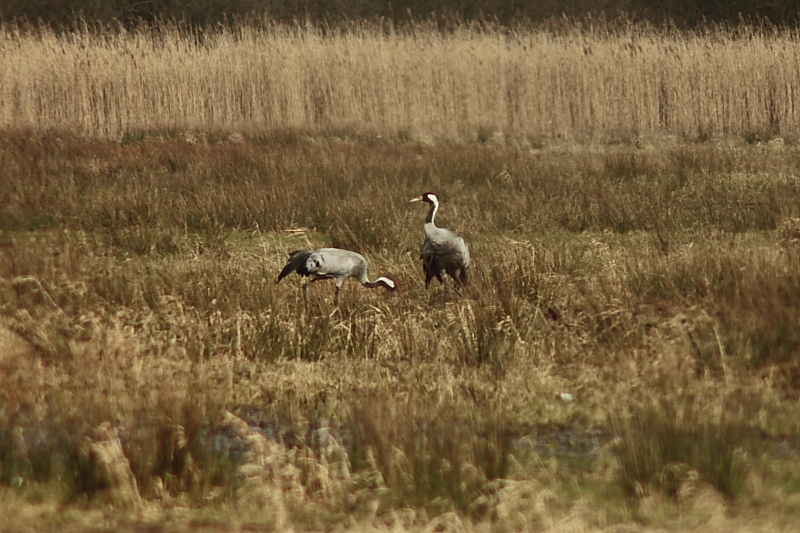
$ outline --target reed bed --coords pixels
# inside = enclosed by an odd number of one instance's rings
[[[0,127],[39,131],[66,130],[97,138],[118,139],[154,130],[220,132],[224,134],[293,131],[317,134],[339,133],[428,141],[483,141],[537,143],[540,138],[599,139],[673,135],[695,137],[730,135],[768,138],[793,135],[800,127],[800,48],[796,31],[745,27],[681,33],[642,25],[550,28],[515,31],[488,25],[456,28],[446,33],[422,22],[399,32],[360,23],[343,32],[265,23],[195,32],[167,24],[130,31],[114,28],[60,34],[45,28],[29,31],[6,25],[0,35]]]

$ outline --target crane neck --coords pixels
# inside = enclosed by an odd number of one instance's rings
[[[439,207],[438,202],[434,201],[431,202],[429,211],[425,220],[426,227],[429,223],[433,228],[436,228],[435,224],[434,219]]]

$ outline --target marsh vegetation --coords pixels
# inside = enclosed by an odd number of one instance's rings
[[[498,142],[527,145],[545,138],[607,141],[654,135],[699,138],[733,134],[763,141],[800,130],[800,51],[796,30],[765,27],[710,28],[689,33],[632,24],[566,23],[517,30],[486,24],[439,31],[434,23],[422,23],[398,30],[365,23],[327,31],[310,26],[275,25],[265,21],[259,25],[197,29],[165,24],[128,30],[112,27],[63,33],[42,27],[32,31],[5,24],[0,35],[0,67],[4,75],[0,90],[0,128],[64,129],[94,138],[127,139],[152,130],[213,134],[257,134],[279,131],[350,135],[430,142]]]
[[[0,196],[0,509],[21,527],[174,527],[266,529],[601,530],[617,527],[720,530],[789,528],[798,521],[800,422],[800,149],[795,132],[797,44],[792,35],[744,40],[643,33],[637,41],[649,53],[629,52],[613,35],[589,43],[599,58],[592,68],[581,64],[585,42],[570,55],[568,37],[518,36],[519,41],[561,47],[563,57],[531,52],[524,61],[547,60],[587,81],[573,94],[564,78],[536,70],[537,96],[555,120],[548,122],[525,97],[495,106],[484,88],[508,53],[521,53],[500,34],[462,32],[448,38],[421,30],[418,36],[336,35],[329,38],[287,29],[275,33],[287,47],[259,45],[265,56],[231,53],[214,59],[220,69],[235,68],[241,56],[257,61],[237,79],[255,76],[250,86],[201,64],[222,40],[241,47],[247,36],[218,35],[201,46],[180,33],[64,36],[4,33],[4,90],[16,95],[14,112],[3,97]],[[665,88],[675,106],[649,119],[634,82],[642,78],[621,57],[670,68],[656,56],[669,42],[677,51],[700,47],[709,58],[744,44],[775,61],[715,62],[718,84],[676,100],[681,82]],[[366,291],[345,283],[337,308],[323,282],[311,286],[306,308],[296,278],[273,283],[291,250],[322,246],[349,248],[368,257],[371,272],[397,281],[397,292]],[[467,238],[473,263],[467,288],[425,286],[419,256],[424,215],[407,202],[429,189],[445,204],[437,220]],[[283,98],[280,84],[306,80],[296,107],[242,98],[268,68],[293,68],[315,57],[333,69],[345,57],[350,77],[320,69],[320,79],[274,74],[269,98]],[[603,106],[588,88],[615,82],[591,69],[614,67],[632,99]],[[133,44],[163,53],[123,83],[126,63],[112,54]],[[56,72],[70,67],[73,47],[93,62],[108,52],[107,68]],[[411,69],[413,46],[438,47],[424,73]],[[454,80],[436,101],[441,85],[402,89],[399,79],[422,84],[437,72]],[[24,47],[54,54],[49,73],[38,71],[48,61],[21,63]],[[712,102],[746,105],[722,86],[748,94],[746,119]],[[759,114],[761,94],[772,94],[775,121]],[[780,64],[773,93],[758,68]],[[183,84],[182,72],[229,85]],[[528,113],[524,122],[509,121],[508,103]],[[390,85],[396,107],[378,104]],[[479,62],[488,49],[501,59]]]

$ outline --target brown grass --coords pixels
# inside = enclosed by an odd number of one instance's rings
[[[797,34],[750,29],[684,34],[641,27],[508,33],[487,26],[440,33],[422,24],[398,34],[363,25],[342,33],[273,25],[193,34],[166,25],[132,32],[24,33],[7,26],[0,37],[0,200],[0,513],[20,528],[227,529],[555,530],[658,529],[777,530],[797,523],[800,373],[800,157],[797,144]],[[354,249],[369,258],[371,276],[388,275],[398,282],[397,292],[367,291],[349,281],[336,308],[329,282],[312,285],[305,308],[296,277],[273,283],[290,250],[325,245]],[[424,288],[418,257],[424,213],[407,201],[430,189],[443,200],[438,222],[466,236],[474,261],[468,288]]]
[[[550,141],[540,149],[262,138],[192,143],[171,138],[122,143],[4,134],[0,151],[6,178],[0,182],[0,304],[2,312],[0,415],[0,505],[23,525],[149,524],[199,522],[213,528],[331,529],[335,528],[599,530],[632,525],[681,530],[708,522],[712,530],[781,528],[796,522],[800,284],[797,245],[800,187],[797,147],[789,141],[779,147],[741,142],[583,145]],[[295,277],[273,283],[290,249],[320,245],[340,245],[366,254],[372,275],[391,275],[400,286],[397,292],[367,291],[350,281],[343,290],[341,308],[333,308],[330,284],[314,284],[306,311]],[[424,288],[418,256],[424,214],[407,201],[427,189],[441,193],[440,222],[467,237],[475,263],[469,288]],[[65,519],[47,506],[60,501]]]
[[[457,27],[447,34],[421,23],[398,33],[370,24],[354,25],[348,32],[265,24],[193,33],[167,24],[138,30],[79,31],[64,35],[45,29],[29,32],[7,25],[0,34],[0,72],[0,127],[68,131],[92,137],[122,139],[162,130],[222,135],[285,131],[420,140],[495,142],[538,146],[542,138],[623,139],[654,136],[684,136],[703,139],[721,135],[741,135],[755,142],[794,135],[800,126],[798,95],[800,68],[796,31],[746,27],[682,33],[640,25],[595,25],[514,31],[490,26]]]

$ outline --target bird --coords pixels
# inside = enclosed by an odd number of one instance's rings
[[[374,282],[370,282],[367,276],[367,264],[364,256],[352,251],[335,248],[323,248],[315,250],[295,250],[289,254],[289,259],[277,278],[276,284],[293,271],[304,277],[312,278],[302,286],[304,300],[307,304],[307,297],[306,290],[308,285],[319,280],[332,279],[336,285],[334,300],[334,305],[338,305],[338,297],[341,286],[347,278],[354,278],[367,288],[383,287],[393,292],[396,288],[395,282],[385,277],[379,277]]]
[[[425,283],[427,289],[431,280],[436,277],[440,283],[444,283],[443,278],[446,273],[462,286],[467,283],[470,263],[470,257],[468,247],[463,238],[456,233],[446,228],[440,228],[435,225],[434,219],[439,207],[439,200],[435,194],[428,192],[419,197],[413,198],[410,202],[424,201],[431,205],[424,226],[424,230],[426,237],[421,249],[421,258],[426,279]]]

